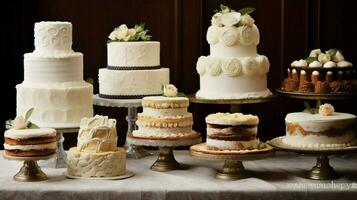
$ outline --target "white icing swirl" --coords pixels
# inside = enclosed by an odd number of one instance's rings
[[[323,66],[325,68],[332,68],[337,66],[335,62],[331,61],[326,62]]]
[[[318,67],[322,67],[322,64],[318,61],[314,61],[310,63],[309,66],[309,67],[313,68]]]
[[[254,58],[249,57],[245,57],[247,58],[242,59],[242,69],[243,73],[249,76],[252,76],[256,74],[257,70],[257,63]]]
[[[240,61],[238,59],[234,58],[235,59],[226,60],[226,61],[222,63],[222,70],[223,74],[234,77],[234,76],[238,76],[241,72],[242,71],[242,67]]]
[[[256,59],[258,66],[258,73],[262,75],[265,74],[269,72],[270,64],[270,63],[267,57],[263,55],[259,55]]]
[[[300,60],[295,62],[295,67],[307,67],[308,65],[306,61],[307,60],[301,59]]]
[[[236,27],[224,26],[226,27],[221,28],[220,36],[220,40],[227,46],[233,46],[239,39],[239,35],[238,31]]]
[[[206,68],[205,67],[207,63],[206,62],[206,57],[204,56],[200,56],[197,62],[196,67],[197,73],[201,76],[205,74],[206,70]]]
[[[215,76],[219,75],[221,72],[221,63],[219,59],[213,58],[209,58],[209,59],[206,66],[206,70],[210,75]]]
[[[207,31],[206,38],[209,44],[213,45],[217,43],[219,40],[218,41],[219,28],[216,26],[213,25],[209,27]]]

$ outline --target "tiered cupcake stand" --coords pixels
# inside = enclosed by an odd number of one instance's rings
[[[128,124],[127,137],[126,142],[124,146],[126,150],[127,157],[132,158],[136,158],[136,159],[144,157],[149,155],[151,154],[144,150],[142,146],[140,146],[128,143],[128,136],[132,131],[136,130],[136,124],[135,124],[137,117],[137,108],[142,106],[141,105],[141,99],[111,99],[101,98],[98,94],[93,96],[93,104],[98,106],[109,107],[115,107],[119,108],[124,107],[128,109],[128,113],[126,117]]]
[[[357,145],[353,146],[343,147],[336,147],[314,148],[302,148],[294,147],[287,145],[282,142],[284,136],[273,139],[267,143],[279,150],[305,154],[316,155],[317,159],[316,165],[308,172],[307,177],[314,180],[332,180],[340,178],[339,174],[334,171],[333,167],[330,166],[328,156],[332,154],[336,154],[357,153]],[[346,100],[357,99],[357,94],[315,94],[288,92],[278,89],[277,92],[284,96],[291,98],[307,100],[315,100],[318,102],[322,100]]]
[[[254,160],[265,159],[270,157],[274,155],[273,148],[266,144],[264,146],[262,149],[253,150],[249,151],[220,151],[212,150],[208,149],[205,143],[195,145],[190,147],[190,155],[199,159],[224,161],[223,168],[216,173],[216,178],[220,179],[229,180],[234,180],[246,178],[252,175],[244,169],[243,161],[249,161]],[[189,95],[190,102],[194,103],[207,104],[221,104],[230,105],[230,112],[241,112],[241,104],[247,104],[262,103],[272,101],[276,99],[278,95],[273,93],[273,96],[265,98],[246,99],[224,100],[216,100],[197,98],[196,98],[194,94]]]

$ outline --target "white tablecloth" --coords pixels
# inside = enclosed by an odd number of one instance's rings
[[[357,155],[345,155],[331,156],[330,162],[336,170],[346,176],[334,181],[315,181],[304,178],[305,172],[315,164],[315,158],[310,156],[303,156],[298,154],[278,152],[275,157],[266,160],[243,162],[246,168],[253,172],[256,177],[233,181],[218,180],[214,177],[216,170],[221,168],[224,162],[198,160],[189,156],[187,151],[175,151],[176,158],[179,162],[193,166],[188,170],[164,172],[156,172],[148,169],[156,159],[156,155],[136,160],[128,158],[127,168],[136,173],[134,177],[123,180],[90,180],[68,179],[63,176],[65,169],[42,168],[44,172],[49,176],[49,180],[41,182],[19,182],[13,181],[12,176],[19,170],[21,163],[17,161],[10,161],[0,157],[0,199],[76,199],[134,199],[175,199],[179,200],[186,199],[271,199],[277,200],[282,199],[286,200],[293,199],[321,199],[326,200],[339,198],[343,200],[357,198]]]

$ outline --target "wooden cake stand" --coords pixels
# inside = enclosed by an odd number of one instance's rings
[[[159,152],[157,160],[155,161],[151,167],[151,170],[156,171],[162,172],[174,170],[181,170],[185,169],[185,167],[176,161],[176,160],[173,153],[173,149],[176,147],[184,146],[188,146],[202,142],[201,141],[201,137],[199,134],[198,137],[192,138],[178,138],[175,140],[160,139],[146,138],[140,138],[134,137],[131,132],[128,136],[127,140],[129,144],[145,146],[157,147],[159,148]]]

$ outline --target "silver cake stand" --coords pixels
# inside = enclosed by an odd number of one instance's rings
[[[127,136],[133,131],[137,129],[137,127],[135,123],[137,118],[137,108],[142,106],[141,103],[142,99],[110,99],[102,98],[97,94],[93,96],[93,104],[98,106],[109,107],[114,107],[119,108],[124,107],[128,109],[128,113],[126,117],[128,124]],[[127,138],[124,147],[126,149],[126,153],[127,157],[136,159],[151,155],[151,154],[144,150],[142,146],[140,146],[128,143],[128,139]]]
[[[57,151],[55,155],[54,155],[52,159],[40,161],[39,164],[39,165],[43,167],[60,168],[66,168],[67,166],[67,155],[64,149],[63,143],[65,139],[64,138],[63,134],[68,133],[77,133],[79,129],[78,127],[46,127],[48,128],[52,128],[56,130],[57,136]]]

